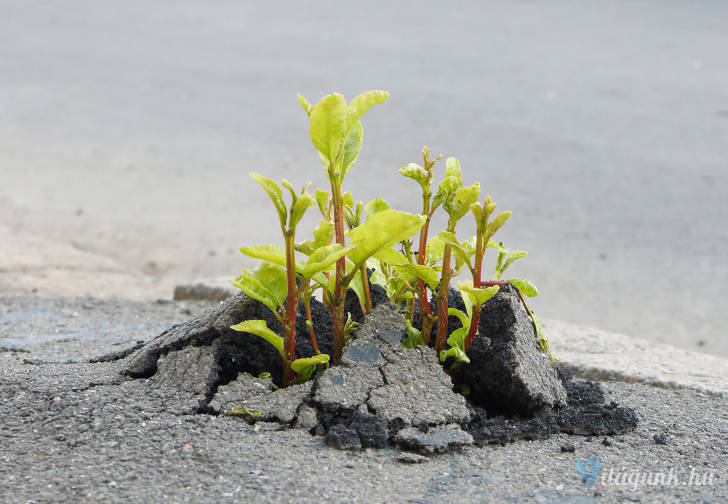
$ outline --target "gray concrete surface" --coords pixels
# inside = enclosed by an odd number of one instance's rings
[[[49,337],[18,342],[14,351],[0,350],[0,498],[7,503],[45,502],[296,502],[321,498],[336,502],[526,502],[559,503],[677,502],[718,503],[728,499],[727,397],[688,389],[668,389],[614,380],[604,384],[608,397],[636,410],[641,423],[635,432],[607,439],[557,435],[547,440],[474,448],[432,458],[404,457],[392,450],[341,452],[326,447],[321,439],[298,429],[281,430],[263,422],[252,426],[237,418],[202,415],[168,415],[143,380],[121,381],[119,363],[84,363],[80,360],[152,338],[161,324],[169,324],[196,311],[192,305],[177,303],[143,303],[112,300],[3,296],[0,305],[4,308],[0,347],[9,334],[18,337],[46,332]],[[589,458],[598,456],[602,467],[593,485],[584,484],[575,466]],[[664,474],[665,484],[652,484],[657,474]],[[53,330],[64,325],[68,330],[64,335]]]
[[[402,209],[417,210],[417,194],[395,169],[417,159],[420,146],[460,158],[468,179],[479,179],[501,208],[515,211],[502,236],[508,245],[532,252],[512,273],[532,278],[544,294],[533,303],[538,314],[727,356],[726,318],[721,296],[728,279],[727,157],[728,115],[727,3],[723,2],[465,2],[452,6],[436,2],[345,4],[334,2],[76,2],[72,4],[6,0],[0,2],[0,220],[13,232],[21,230],[80,250],[108,257],[167,288],[189,277],[233,275],[245,261],[236,250],[242,244],[278,240],[275,227],[264,223],[274,215],[262,191],[246,177],[251,170],[323,187],[322,170],[306,133],[306,120],[294,97],[298,90],[313,100],[335,89],[350,97],[368,88],[387,88],[392,98],[365,117],[365,146],[358,165],[345,185],[361,200],[382,196]]]

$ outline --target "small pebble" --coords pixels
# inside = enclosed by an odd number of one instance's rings
[[[611,446],[612,443],[606,438],[605,437],[602,441],[602,444],[605,446]]]
[[[667,436],[663,433],[657,433],[653,435],[653,438],[656,444],[661,445],[667,445],[668,443]]]
[[[575,445],[562,445],[561,448],[561,452],[564,453],[574,453],[576,449]]]

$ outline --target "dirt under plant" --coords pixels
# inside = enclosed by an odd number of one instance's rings
[[[233,331],[230,326],[248,319],[264,319],[272,330],[282,332],[278,321],[264,305],[240,293],[184,323],[172,327],[151,341],[121,354],[105,356],[102,360],[123,360],[123,374],[130,379],[146,378],[149,387],[165,399],[166,409],[177,414],[235,415],[248,422],[275,422],[283,428],[296,427],[324,437],[327,444],[340,449],[397,446],[404,450],[435,453],[470,444],[508,443],[520,439],[541,439],[559,432],[590,436],[621,434],[637,427],[636,413],[613,402],[606,404],[600,384],[573,380],[569,371],[552,365],[540,351],[533,328],[513,288],[505,288],[485,304],[470,363],[450,376],[431,347],[401,348],[406,326],[401,316],[385,298],[375,295],[375,309],[365,317],[355,309],[355,296],[350,291],[347,304],[360,325],[345,348],[341,363],[316,374],[311,381],[281,389],[281,357],[271,345],[255,335]],[[321,352],[331,353],[332,315],[315,299],[312,303],[313,322]],[[297,327],[297,358],[313,355],[301,305]],[[450,320],[449,332],[459,327],[459,321]],[[467,396],[454,391],[454,383],[458,390],[470,392]]]

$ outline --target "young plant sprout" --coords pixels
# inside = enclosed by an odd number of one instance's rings
[[[368,91],[356,97],[348,105],[341,94],[330,94],[312,106],[299,94],[298,99],[309,118],[309,135],[325,168],[331,191],[315,190],[315,198],[308,193],[309,182],[298,194],[287,180],[280,184],[290,192],[291,202],[286,206],[281,187],[274,181],[253,172],[250,176],[263,187],[276,209],[285,246],[263,245],[241,247],[242,254],[264,261],[255,269],[245,269],[232,283],[268,307],[283,327],[283,338],[269,328],[264,320],[247,320],[231,328],[257,335],[271,343],[281,355],[283,366],[282,381],[284,386],[309,379],[318,368],[340,360],[347,337],[356,326],[345,312],[345,295],[350,287],[356,294],[364,314],[372,309],[369,281],[385,286],[389,297],[404,311],[408,334],[403,344],[410,347],[429,343],[433,326],[437,320],[435,348],[443,361],[453,356],[456,366],[468,361],[467,355],[478,329],[479,316],[483,304],[498,291],[503,273],[516,260],[526,255],[524,251],[512,252],[490,239],[511,215],[503,211],[490,221],[495,205],[488,197],[479,205],[480,185],[463,186],[460,163],[453,157],[447,159],[445,176],[434,195],[431,189],[434,165],[440,156],[430,160],[428,147],[423,148],[423,166],[412,163],[399,172],[419,183],[422,190],[422,212],[418,215],[393,210],[384,200],[377,198],[364,205],[343,189],[344,179],[358,157],[362,143],[362,116],[371,107],[386,100],[389,95],[383,91]],[[316,289],[321,289],[323,303],[333,314],[333,357],[320,352],[311,314],[311,300]],[[296,322],[300,300],[303,304],[308,334],[314,350],[313,356],[296,359]],[[541,327],[522,296],[538,294],[536,288],[524,278],[513,278],[508,281],[516,287],[534,325],[542,350],[550,352]],[[459,274],[467,264],[473,280],[458,284],[468,313],[448,307],[448,295],[451,279]],[[296,244],[296,229],[305,213],[310,206],[317,206],[322,216],[310,239]],[[456,225],[470,209],[476,220],[476,236],[462,244],[456,238]],[[499,251],[493,280],[482,281],[483,256],[490,246]],[[440,206],[448,213],[448,228],[432,238],[428,237],[431,218]],[[458,316],[464,326],[448,335],[448,314]],[[421,330],[413,326],[415,302],[419,301]],[[437,304],[437,318],[431,311],[427,293],[429,288]],[[419,248],[415,253],[410,238],[419,231]],[[296,260],[296,252],[307,256],[305,261]],[[391,248],[399,243],[402,251]]]
[[[249,320],[233,326],[235,330],[255,334],[270,342],[281,354],[283,365],[282,379],[284,387],[293,381],[295,372],[303,382],[309,377],[317,365],[329,363],[329,355],[319,353],[311,325],[312,344],[318,353],[315,357],[295,360],[296,324],[300,294],[297,280],[300,275],[304,297],[311,301],[307,291],[311,278],[328,268],[349,250],[339,245],[321,245],[312,252],[306,264],[295,261],[295,238],[296,228],[307,209],[314,204],[314,200],[307,192],[308,185],[304,186],[299,196],[288,181],[282,181],[282,185],[291,192],[291,206],[287,208],[283,199],[281,188],[273,181],[255,173],[250,174],[264,189],[276,207],[286,249],[271,244],[240,248],[243,254],[266,261],[254,270],[245,269],[232,283],[252,298],[259,300],[271,310],[283,326],[284,334],[283,339],[269,328],[264,320]]]
[[[336,243],[344,247],[347,234],[355,248],[337,260],[332,290],[329,294],[333,319],[333,361],[338,362],[341,358],[346,336],[346,317],[344,306],[346,292],[355,277],[359,276],[368,291],[368,281],[366,277],[366,262],[369,258],[416,233],[424,223],[423,217],[388,209],[367,217],[367,221],[344,233],[345,207],[354,208],[353,199],[345,198],[342,188],[344,179],[358,157],[361,148],[363,129],[360,120],[364,113],[374,105],[385,101],[389,97],[387,92],[374,90],[360,94],[347,105],[343,95],[335,93],[326,96],[313,106],[299,94],[299,101],[309,117],[309,135],[325,167],[331,190],[330,194]],[[371,301],[365,292],[365,307],[371,307]],[[361,209],[353,211],[360,220]]]

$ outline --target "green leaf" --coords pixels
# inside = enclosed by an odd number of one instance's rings
[[[525,295],[529,297],[536,297],[539,293],[538,289],[528,280],[524,278],[512,278],[507,281],[512,284]]]
[[[327,219],[331,216],[328,215],[329,211],[328,205],[329,197],[329,193],[324,190],[317,189],[315,193],[316,202],[323,217]]]
[[[227,416],[248,416],[252,418],[259,418],[261,414],[259,410],[252,410],[246,407],[235,409],[224,414]]]
[[[349,128],[347,123],[349,112],[343,94],[333,93],[322,98],[312,109],[309,116],[310,120],[309,131],[312,142],[318,151],[330,162],[335,162],[338,157]]]
[[[307,381],[316,369],[318,365],[328,365],[331,357],[327,354],[318,354],[318,355],[311,357],[295,359],[295,360],[291,362],[291,368],[299,377],[303,381]]]
[[[446,244],[444,240],[438,236],[434,236],[428,239],[426,252],[429,257],[431,262],[439,263],[442,259],[444,255],[444,249]]]
[[[439,282],[439,274],[432,268],[425,265],[407,263],[392,266],[395,270],[408,280],[413,277],[421,279],[434,291]]]
[[[295,249],[309,256],[317,249],[330,244],[333,240],[335,236],[335,227],[334,223],[330,221],[322,220],[314,230],[313,232],[314,240],[307,240],[297,245]]]
[[[386,287],[387,283],[387,279],[383,271],[380,261],[374,258],[371,258],[366,261],[368,268],[373,269],[373,271],[369,279],[370,283]]]
[[[298,100],[304,110],[309,117],[313,108],[313,107],[301,94],[297,94]]]
[[[519,250],[513,252],[509,254],[504,264],[503,263],[502,271],[504,271],[515,261],[528,255],[527,251]]]
[[[487,227],[487,232],[488,236],[494,235],[497,230],[508,220],[512,213],[511,211],[504,211],[499,213]]]
[[[243,269],[241,274],[235,279],[231,281],[235,286],[239,288],[249,296],[263,303],[274,312],[280,307],[282,307],[287,296],[287,278],[286,271],[281,267],[269,262],[263,262],[256,270]]]
[[[471,205],[479,199],[480,195],[480,186],[479,182],[476,182],[470,186],[459,188],[455,193],[449,213],[451,222],[458,222],[470,209]]]
[[[396,264],[403,264],[408,263],[407,258],[400,252],[392,248],[384,248],[372,256],[376,259],[380,261],[391,265]]]
[[[344,150],[341,165],[341,174],[342,178],[346,175],[357,159],[362,146],[363,130],[361,123],[357,122],[350,130],[346,138],[344,145]]]
[[[350,253],[349,258],[357,267],[363,264],[368,258],[373,256],[378,252],[412,236],[424,225],[426,218],[420,215],[415,215],[390,209],[379,212],[370,217],[366,223],[348,232],[351,242],[360,245]]]
[[[470,318],[469,314],[464,314],[461,310],[454,308],[448,308],[448,315],[455,315],[460,321],[463,328],[469,328],[470,324]]]
[[[422,188],[424,192],[427,192],[431,183],[430,176],[425,168],[415,163],[411,163],[405,167],[400,168],[399,173],[418,182]]]
[[[258,336],[269,342],[276,348],[283,359],[286,360],[284,346],[284,339],[268,328],[265,320],[248,320],[232,326],[231,329],[241,332],[247,332]]]
[[[464,351],[464,342],[468,332],[468,325],[463,325],[463,327],[457,329],[452,332],[446,341],[450,347],[447,351],[441,351],[440,358],[441,362],[445,362],[449,357],[453,357],[454,359],[453,367],[457,367],[463,363],[469,363],[470,361]]]
[[[448,206],[455,193],[462,185],[461,170],[459,161],[452,157],[451,157],[446,160],[446,173],[445,177],[440,184],[436,193],[432,201],[432,210],[443,204],[447,204]]]
[[[474,254],[474,248],[471,253],[461,244],[460,244],[454,234],[446,231],[442,231],[436,236],[446,244],[450,245],[457,258],[456,267],[458,269],[464,264],[469,264],[471,258]]]
[[[270,198],[273,202],[279,215],[279,219],[282,227],[285,228],[287,219],[287,209],[282,197],[282,192],[279,186],[274,181],[256,173],[250,173],[250,176],[260,184],[268,194]]]
[[[422,341],[421,331],[416,328],[412,326],[411,322],[405,318],[405,320],[407,335],[403,338],[402,343],[403,348],[415,348],[421,345],[425,347],[426,343]]]
[[[310,279],[316,273],[323,271],[332,266],[341,258],[357,247],[353,245],[345,247],[340,244],[332,244],[317,249],[312,253],[304,267],[302,273],[305,279]]]
[[[462,282],[458,282],[458,287],[462,293],[466,293],[472,304],[481,305],[498,293],[499,289],[498,285],[481,288],[475,288],[470,280]]]
[[[295,202],[297,198],[297,194],[291,183],[287,180],[286,179],[282,179],[281,181],[281,185],[285,187],[289,191],[291,195],[291,200],[293,204]]]
[[[314,198],[306,192],[304,187],[304,192],[296,199],[291,209],[291,215],[289,223],[289,228],[294,230],[308,208],[315,205]]]
[[[380,198],[375,198],[367,203],[364,208],[367,215],[366,220],[368,221],[370,217],[381,211],[388,210],[391,208],[387,202]]]
[[[353,276],[348,286],[349,289],[353,290],[357,297],[362,313],[366,312],[365,301],[365,294],[364,287],[362,281],[362,276],[360,271],[357,271]]]
[[[246,256],[271,262],[286,267],[286,253],[284,249],[275,245],[269,244],[257,245],[240,247],[240,251]]]
[[[366,111],[374,105],[386,101],[389,95],[386,91],[378,90],[371,90],[363,93],[354,98],[350,103],[348,109],[348,127],[351,128],[358,122]]]
[[[348,191],[343,194],[342,195],[342,205],[345,207],[353,208],[354,204],[354,200],[353,196],[351,192]]]

